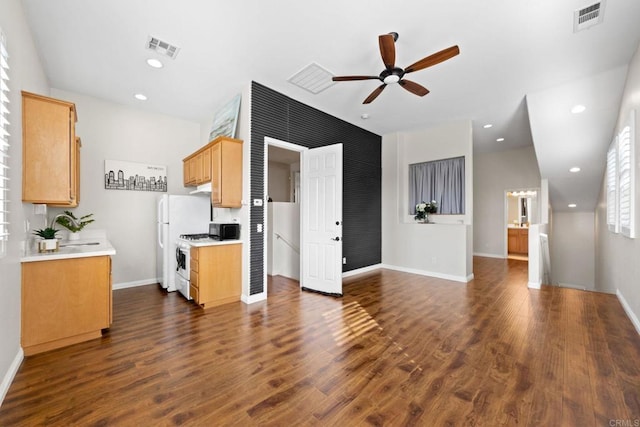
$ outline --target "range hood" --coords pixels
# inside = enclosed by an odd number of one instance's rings
[[[202,184],[197,186],[195,190],[191,191],[190,194],[210,194],[212,190],[212,186],[210,181],[209,183]]]

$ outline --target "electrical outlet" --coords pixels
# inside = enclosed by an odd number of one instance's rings
[[[254,199],[253,201],[253,205],[256,206],[262,206],[263,204],[263,203],[262,199]]]
[[[257,231],[258,233],[262,233],[263,229],[263,225],[261,224],[257,224]]]
[[[346,265],[347,263],[347,258],[345,257],[343,257],[342,261],[343,265]]]

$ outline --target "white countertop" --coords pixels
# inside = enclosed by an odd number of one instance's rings
[[[66,240],[60,241],[60,246],[58,251],[52,252],[39,253],[36,247],[29,248],[21,259],[21,262],[28,262],[45,261],[97,256],[116,255],[116,250],[106,238],[101,237],[99,238],[90,238],[70,241]]]
[[[218,245],[242,244],[242,240],[221,240],[223,241],[211,239],[195,240],[190,240],[178,238],[178,242],[182,244],[186,244],[193,247],[215,246]]]

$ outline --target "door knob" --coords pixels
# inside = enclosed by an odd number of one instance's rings
[[[332,238],[331,240],[336,241],[340,241],[340,237],[334,237],[336,238]]]

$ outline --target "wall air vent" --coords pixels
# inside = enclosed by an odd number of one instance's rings
[[[159,54],[164,55],[174,60],[181,48],[158,39],[154,37],[149,36],[147,43],[146,48],[154,51]]]
[[[604,0],[598,2],[591,5],[575,11],[574,14],[574,33],[589,28],[602,22],[604,13]]]
[[[289,82],[316,95],[336,83],[331,80],[334,75],[316,63],[311,63],[288,79]]]

